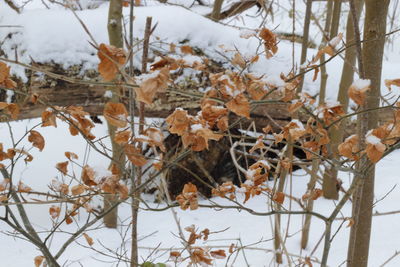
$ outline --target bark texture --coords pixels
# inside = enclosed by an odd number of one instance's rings
[[[382,70],[382,61],[384,49],[387,13],[390,0],[366,0],[366,10],[364,30],[364,40],[369,40],[363,44],[362,59],[364,67],[364,77],[371,80],[371,87],[365,104],[363,108],[374,108],[379,106],[381,74]],[[363,184],[356,194],[353,209],[353,219],[356,221],[351,230],[351,234],[349,244],[348,267],[368,267],[368,262],[369,248],[372,220],[372,213],[374,193],[375,168],[366,168],[369,164],[368,160],[361,160],[358,170],[362,173]],[[360,136],[365,136],[367,130],[376,128],[378,124],[378,119],[377,112],[359,115],[360,125]]]

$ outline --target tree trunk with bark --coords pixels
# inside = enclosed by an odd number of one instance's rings
[[[389,4],[390,0],[366,0],[366,11],[364,29],[364,43],[362,53],[362,63],[364,66],[364,78],[371,80],[371,87],[367,96],[366,102],[361,109],[366,109],[375,108],[379,106],[382,63],[385,42],[386,22]],[[372,220],[372,214],[374,194],[375,167],[367,168],[370,163],[365,156],[360,162],[357,170],[361,173],[363,182],[361,186],[356,193],[353,209],[353,218],[356,223],[352,226],[349,244],[348,267],[368,267],[368,262],[369,248]],[[363,145],[362,140],[369,129],[377,128],[378,122],[377,111],[375,112],[361,114],[358,119],[360,124],[359,131],[360,145]]]
[[[108,17],[108,32],[110,45],[112,45],[119,48],[123,48],[122,23],[122,0],[110,0],[109,12]],[[108,126],[110,139],[111,139],[113,159],[117,162],[117,166],[119,170],[119,173],[123,174],[124,172],[125,157],[124,156],[123,147],[115,142],[114,137],[117,129],[118,128],[108,123],[107,122]],[[113,228],[117,227],[118,212],[118,208],[116,207],[109,213],[104,217],[104,223],[106,227]],[[104,198],[104,209],[107,209],[113,205],[118,199],[117,195],[108,194]],[[112,98],[109,100],[112,102],[119,102],[119,88],[115,86],[109,88],[112,92]]]

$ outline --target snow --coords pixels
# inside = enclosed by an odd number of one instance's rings
[[[370,86],[371,82],[370,80],[366,79],[359,79],[355,80],[352,84],[352,86],[354,89],[359,91],[364,89]]]

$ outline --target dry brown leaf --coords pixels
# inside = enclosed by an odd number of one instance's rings
[[[41,152],[42,151],[45,145],[45,141],[43,137],[39,132],[32,130],[31,130],[29,135],[28,137],[28,141],[31,142],[33,146],[38,148]]]
[[[60,213],[61,210],[59,206],[52,205],[49,209],[49,213],[52,218],[55,219],[58,217],[59,217]]]
[[[400,87],[400,79],[396,79],[388,80],[390,79],[385,79],[385,85],[390,91],[391,89],[391,87],[392,85]]]
[[[3,111],[7,112],[5,113],[10,115],[12,119],[16,120],[18,117],[20,113],[20,109],[18,105],[14,103],[12,103],[0,102],[0,110],[5,110]]]
[[[5,63],[0,61],[0,86],[5,88],[7,89],[11,89],[16,87],[17,86],[16,82],[15,82],[9,78],[10,67],[8,67]]]
[[[169,81],[169,75],[170,69],[166,66],[159,70],[157,75],[146,80],[139,86],[141,87],[135,87],[136,96],[138,100],[147,104],[152,104],[155,97],[157,93],[163,92],[167,89]]]
[[[346,138],[344,142],[338,146],[338,150],[339,154],[343,156],[353,160],[357,160],[358,158],[356,154],[358,151],[358,137],[357,135],[353,135]]]
[[[93,239],[88,235],[85,233],[81,234],[83,235],[85,239],[89,246],[92,246],[94,243]]]
[[[190,124],[190,119],[188,115],[187,111],[180,109],[176,109],[173,113],[166,118],[166,121],[170,128],[169,127],[169,132],[175,134],[177,134],[181,136],[186,132],[188,131]]]
[[[18,188],[17,190],[18,192],[27,193],[33,190],[28,186],[22,182],[20,180],[18,184]]]
[[[234,57],[233,57],[231,62],[232,64],[240,67],[241,68],[245,68],[246,66],[246,62],[245,60],[240,53],[235,53]]]
[[[183,54],[189,54],[193,55],[194,53],[193,49],[191,49],[193,48],[187,45],[184,45],[183,47],[182,45],[180,49]]]
[[[119,68],[125,64],[126,60],[126,56],[124,50],[121,48],[117,48],[111,45],[107,45],[102,43],[99,47],[98,56],[100,60],[98,67],[98,71],[105,81],[111,81],[115,78],[119,71]]]
[[[42,120],[42,124],[41,127],[53,126],[57,128],[56,117],[55,113],[49,110],[46,110],[42,112],[41,116]]]
[[[84,193],[85,189],[85,186],[81,184],[77,185],[71,187],[71,191],[72,195],[79,195],[83,193]]]
[[[196,210],[198,207],[197,191],[197,187],[193,184],[191,183],[187,183],[189,184],[185,184],[181,194],[176,197],[176,199],[178,202],[182,210],[186,210],[186,209],[190,208],[190,210]]]
[[[35,267],[40,267],[42,263],[45,258],[44,256],[36,256],[34,259],[34,261]]]
[[[359,105],[363,105],[365,101],[366,96],[366,92],[370,89],[370,81],[368,80],[357,80],[359,81],[355,81],[349,88],[348,91],[348,95],[355,103]]]
[[[225,104],[228,109],[238,115],[241,116],[248,118],[250,118],[250,104],[246,97],[242,94],[240,94]]]
[[[227,116],[225,116],[218,119],[217,124],[218,129],[223,132],[227,130],[229,127],[229,120]]]
[[[259,34],[259,37],[264,40],[264,46],[265,48],[266,56],[268,59],[272,57],[273,55],[277,53],[278,49],[277,44],[277,38],[275,34],[273,32],[266,28],[262,28]]]
[[[78,159],[78,155],[72,152],[65,152],[65,156],[70,160],[72,161],[74,159]]]
[[[283,204],[285,198],[285,194],[282,192],[276,192],[273,196],[273,200],[278,203],[281,204]]]
[[[123,131],[119,131],[115,134],[114,141],[118,144],[127,144],[130,139],[131,135],[131,131],[129,130],[125,130]]]
[[[127,124],[127,119],[128,113],[124,104],[120,103],[118,103],[108,102],[105,106],[103,113],[104,116],[109,123],[114,126],[119,127],[125,127]]]
[[[135,166],[139,166],[139,167],[143,166],[147,163],[147,159],[143,156],[138,148],[136,148],[136,146],[132,144],[126,144],[124,147],[125,155],[127,156],[128,160],[132,162]]]
[[[219,249],[221,250],[218,250],[210,251],[210,255],[215,258],[218,259],[222,259],[226,258],[226,255],[225,250]]]
[[[94,186],[98,184],[95,181],[95,172],[90,166],[86,165],[85,165],[82,170],[81,179],[85,185],[90,186]]]
[[[60,162],[56,164],[56,168],[62,173],[65,175],[67,174],[67,167],[69,162],[67,161],[63,162]]]

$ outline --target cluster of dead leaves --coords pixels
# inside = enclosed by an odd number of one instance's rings
[[[117,48],[111,45],[108,45],[101,43],[98,50],[98,55],[100,62],[98,66],[98,71],[105,81],[110,81],[114,80],[119,72],[120,68],[125,64],[126,60],[126,54],[122,48]]]
[[[206,119],[201,115],[193,116],[188,115],[187,111],[180,109],[176,109],[171,115],[166,118],[166,121],[169,126],[169,132],[181,136],[184,147],[190,147],[194,151],[201,151],[208,148],[208,141],[213,140],[217,141],[221,139],[223,135],[214,133],[210,128],[210,124],[207,123],[207,119],[212,120],[213,116],[222,117],[228,112],[223,108],[218,108],[218,115],[214,114],[205,113]],[[206,111],[209,107],[212,113],[212,109],[210,106],[204,105]],[[226,127],[225,123],[223,126],[219,125],[222,127]]]
[[[176,197],[176,199],[178,202],[182,210],[186,210],[190,207],[190,210],[196,210],[198,207],[198,193],[197,188],[194,184],[190,183],[186,184],[185,184],[181,194]]]

